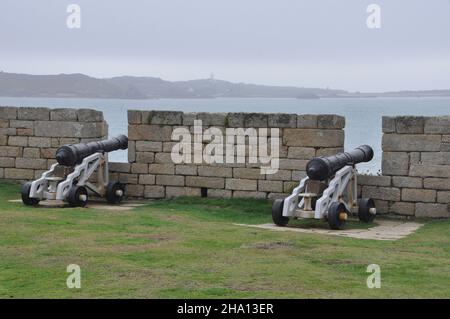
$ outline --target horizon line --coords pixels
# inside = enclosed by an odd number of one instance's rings
[[[390,90],[386,91],[369,91],[351,90],[339,88],[323,87],[304,86],[286,85],[276,85],[256,83],[242,82],[237,82],[228,80],[209,77],[210,78],[195,78],[188,80],[167,80],[161,77],[156,76],[144,75],[127,75],[125,74],[106,77],[99,77],[79,72],[71,73],[59,73],[47,74],[25,73],[9,72],[11,71],[0,70],[0,73],[15,74],[19,75],[42,76],[76,75],[81,75],[96,79],[104,80],[122,77],[147,78],[151,78],[173,83],[176,82],[185,82],[202,80],[221,81],[236,84],[257,85],[261,86],[276,87],[288,87],[293,88],[312,89],[335,90],[339,90],[347,92],[345,93],[358,94],[379,94],[388,93],[411,92],[421,92],[444,91],[450,91],[450,88],[419,89],[413,90],[415,89]]]

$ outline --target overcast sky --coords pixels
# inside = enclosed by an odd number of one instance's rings
[[[0,0],[0,71],[37,74],[82,73],[98,77],[125,75],[157,76],[169,80],[182,80],[209,77],[211,72],[218,78],[238,82],[247,82],[261,84],[340,88],[352,91],[376,91],[410,89],[450,89],[450,0],[387,0],[383,1],[347,0],[338,1],[328,0],[102,0]],[[73,2],[81,6],[81,29],[70,29],[66,27],[67,6]],[[366,26],[367,6],[373,2],[381,6],[381,29],[370,29]]]

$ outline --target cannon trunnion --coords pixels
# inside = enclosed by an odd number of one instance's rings
[[[273,203],[272,214],[274,223],[279,226],[286,226],[290,218],[311,218],[327,220],[331,229],[343,229],[349,214],[356,213],[362,222],[370,223],[374,220],[376,213],[374,201],[368,198],[357,199],[357,175],[356,164],[373,160],[373,149],[367,145],[362,145],[349,152],[343,152],[331,156],[314,158],[307,163],[306,169],[307,175],[293,191],[291,195],[284,199],[278,199]]]
[[[124,134],[107,140],[93,142],[65,145],[59,148],[56,153],[56,157],[57,163],[53,164],[50,169],[42,174],[41,178],[23,185],[22,190],[22,200],[25,205],[37,205],[41,200],[45,200],[57,202],[61,204],[65,202],[74,207],[83,207],[87,204],[89,194],[93,193],[106,199],[108,203],[115,204],[120,203],[124,195],[125,191],[124,185],[118,182],[109,182],[108,155],[109,152],[121,149],[123,150],[128,148],[128,139]],[[91,177],[97,173],[96,183],[92,182]]]

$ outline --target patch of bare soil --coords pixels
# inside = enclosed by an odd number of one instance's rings
[[[256,243],[248,244],[244,244],[240,247],[242,248],[251,249],[283,249],[290,248],[294,246],[294,243],[290,242],[287,242],[278,241],[274,242]]]

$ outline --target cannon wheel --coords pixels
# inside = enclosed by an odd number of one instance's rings
[[[278,226],[282,226],[282,227],[287,225],[289,221],[289,218],[282,215],[283,211],[284,204],[284,200],[282,199],[276,199],[273,204],[272,207],[272,218],[274,223]]]
[[[371,208],[375,208],[375,204],[372,198],[362,198],[358,200],[358,216],[360,221],[367,223],[372,223],[375,217],[375,214],[371,214],[370,211]]]
[[[75,185],[70,188],[67,198],[68,204],[72,207],[85,207],[88,201],[88,195],[87,190],[85,187],[81,186],[75,186]]]
[[[31,182],[27,182],[22,186],[21,195],[22,201],[25,205],[29,206],[33,206],[38,204],[40,200],[36,198],[30,198],[30,196]]]
[[[341,214],[345,214],[345,218],[347,215],[347,211],[345,206],[343,203],[333,202],[329,208],[327,217],[330,228],[336,230],[343,229],[346,223],[346,219],[343,219]]]
[[[125,191],[124,186],[124,185],[118,182],[109,182],[107,186],[106,195],[107,202],[111,204],[116,204],[120,203],[123,197]],[[118,195],[118,191],[122,191],[120,195]]]

